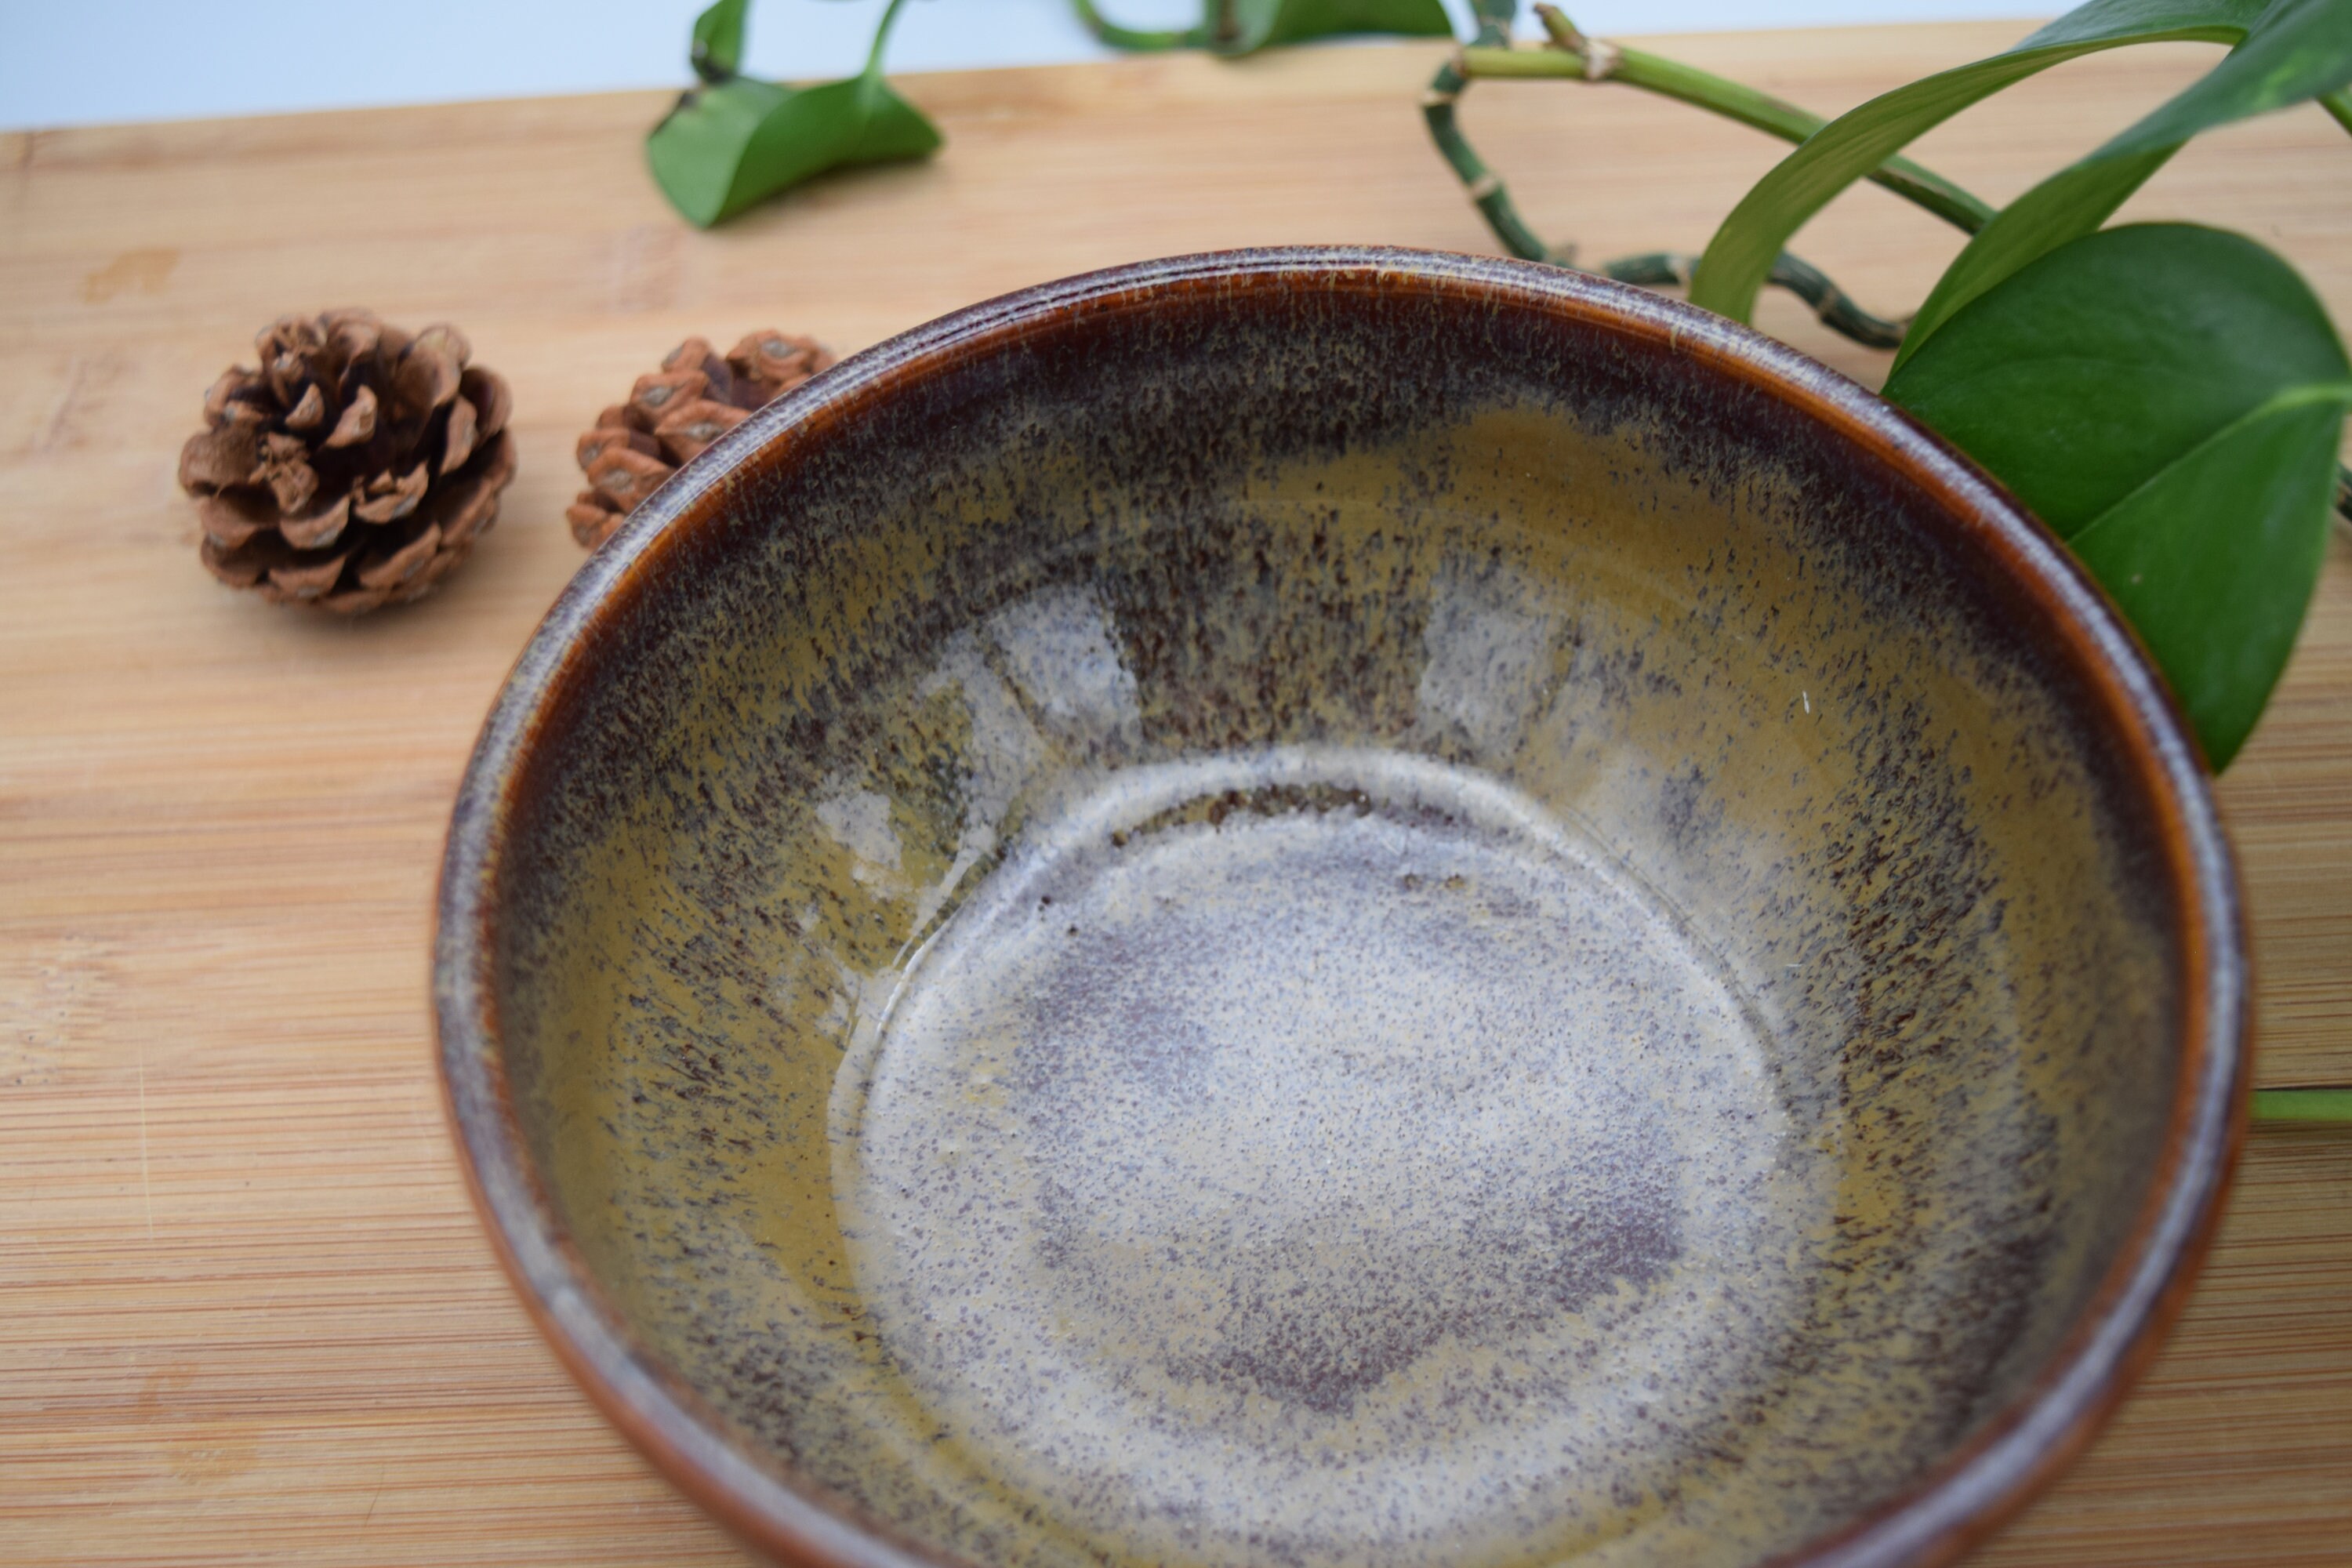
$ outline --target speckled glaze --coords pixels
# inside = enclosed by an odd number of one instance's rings
[[[660,492],[566,592],[509,680],[460,795],[445,865],[436,979],[445,1080],[474,1189],[522,1295],[583,1384],[654,1459],[755,1545],[809,1565],[1197,1568],[1941,1563],[1989,1529],[2083,1442],[2156,1344],[2203,1249],[2239,1138],[2246,976],[2232,872],[2191,742],[2126,632],[2052,540],[1966,464],[1870,395],[1777,344],[1674,302],[1549,268],[1413,252],[1297,249],[1183,258],[1078,279],[974,308],[858,356],[753,416]]]

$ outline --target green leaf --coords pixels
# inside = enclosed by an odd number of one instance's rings
[[[1928,77],[1864,103],[1822,128],[1767,174],[1736,206],[1710,242],[1694,275],[1689,297],[1693,302],[1745,321],[1786,242],[1822,206],[1922,133],[2000,89],[2068,59],[2127,44],[2172,40],[2239,42],[2265,8],[2265,0],[2091,0],[2001,54]]]
[[[2073,542],[2076,552],[2111,594],[2164,668],[2216,771],[2226,767],[2250,733],[2287,660],[2319,572],[2334,487],[2334,461],[2352,391],[2349,382],[2321,395],[2265,405],[2176,461]]]
[[[647,156],[656,181],[681,215],[698,226],[709,227],[820,173],[838,167],[920,157],[937,149],[942,139],[928,120],[879,78],[862,77],[799,90],[740,77],[693,93],[647,139]]]
[[[737,76],[689,91],[647,138],[647,158],[657,184],[684,217],[706,228],[818,174],[838,167],[919,157],[936,150],[942,141],[934,125],[886,82],[881,72],[885,44],[904,0],[892,0],[882,16],[866,66],[857,78],[798,89]]]
[[[2251,731],[2285,663],[2317,578],[2330,515],[2338,445],[2352,396],[2352,368],[2318,300],[2285,262],[2244,237],[2190,226],[2147,224],[2095,233],[2061,245],[1973,299],[1887,381],[1885,395],[1971,454],[2059,533],[2107,591],[2168,677],[2214,768],[2225,767]]]
[[[1440,0],[1202,0],[1202,21],[1184,30],[1139,30],[1108,20],[1092,0],[1072,0],[1077,17],[1098,39],[1115,47],[1134,50],[1160,50],[1185,47],[1205,48],[1228,58],[1244,56],[1263,48],[1337,35],[1375,33],[1417,37],[1451,36],[1452,24]]]
[[[1895,362],[1898,365],[1967,301],[2055,247],[2095,229],[2189,139],[2214,127],[2317,98],[2352,80],[2352,7],[2338,0],[2274,0],[2228,57],[2198,81],[2092,153],[2046,179],[2011,204],[1961,252],[1922,304]]]
[[[1452,23],[1440,0],[1229,0],[1230,29],[1222,31],[1209,46],[1222,56],[1237,57],[1261,49],[1326,37],[1367,33],[1420,37],[1452,36]],[[1205,7],[1213,26],[1217,0],[1209,0]]]
[[[749,0],[719,0],[697,16],[691,34],[690,63],[699,78],[707,82],[721,82],[737,74],[742,55]]]
[[[1099,41],[1114,48],[1134,51],[1160,51],[1206,46],[1209,22],[1213,19],[1213,0],[1204,0],[1204,23],[1199,27],[1185,29],[1135,29],[1113,22],[1103,14],[1093,0],[1072,0],[1073,10],[1080,22]]]

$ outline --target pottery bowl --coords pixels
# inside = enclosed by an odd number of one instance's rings
[[[492,714],[457,805],[444,875],[436,981],[445,1079],[475,1191],[522,1295],[587,1389],[662,1467],[757,1547],[804,1563],[1075,1568],[1932,1562],[1962,1550],[2085,1440],[2163,1332],[2206,1241],[2238,1137],[2244,974],[2232,874],[2192,743],[2126,631],[2052,539],[1966,463],[1874,396],[1787,349],[1676,303],[1551,268],[1416,253],[1299,250],[1198,257],[1082,278],[978,307],[860,355],[752,418],[671,482],[581,574],[530,646]]]

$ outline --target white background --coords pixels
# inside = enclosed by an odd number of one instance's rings
[[[684,85],[689,25],[704,0],[0,0],[0,129],[238,114]],[[1089,59],[1107,54],[1076,23],[1066,0],[917,0],[898,25],[887,62],[894,72]],[[2049,15],[2066,3],[2027,0],[1564,0],[1564,8],[1588,32],[1603,35]],[[849,74],[860,63],[882,0],[754,0],[746,67],[757,75],[794,79]],[[1200,16],[1199,0],[1099,0],[1106,13],[1132,26],[1179,26]],[[1444,0],[1465,34],[1466,0]]]

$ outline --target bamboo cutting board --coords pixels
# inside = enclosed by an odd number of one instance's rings
[[[906,80],[950,137],[937,162],[826,181],[708,237],[675,222],[644,175],[637,139],[664,102],[656,93],[0,137],[0,1561],[49,1563],[729,1563],[736,1549],[626,1448],[566,1380],[511,1300],[466,1204],[435,1096],[425,976],[431,889],[445,816],[478,722],[521,642],[580,558],[562,524],[573,436],[681,337],[780,326],[850,350],[984,295],[1114,261],[1246,243],[1365,240],[1485,250],[1490,240],[1424,140],[1414,104],[1438,51],[1381,46],[1307,50],[1229,66],[1192,57]],[[1987,1563],[2352,1563],[2352,1131],[2258,1131],[2222,1238],[2186,1321],[2133,1402],[2068,1478],[1983,1553]],[[411,325],[453,319],[515,386],[523,469],[484,549],[436,599],[352,625],[274,609],[212,584],[173,475],[205,386],[275,314],[354,302]],[[2336,535],[2316,610],[2279,700],[2221,790],[2246,866],[2260,970],[2263,1084],[2352,1082],[2352,544]],[[1697,246],[1778,150],[1751,134],[1615,87],[1480,85],[1464,117],[1538,227],[1593,255]],[[2200,142],[2130,209],[2231,225],[2281,248],[2352,324],[2352,144],[2309,109]],[[2108,54],[2050,74],[1928,138],[1922,158],[1998,202],[2188,81],[2211,51],[2186,46]],[[1825,111],[2013,41],[2022,24],[1678,38],[1663,48]],[[1916,302],[1957,241],[1930,220],[1864,188],[1807,230],[1803,251],[1879,309]],[[1774,301],[1762,324],[1868,380],[1883,367]]]

